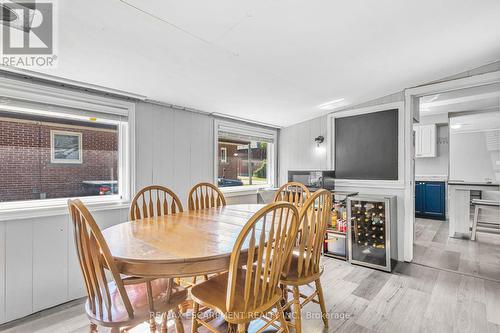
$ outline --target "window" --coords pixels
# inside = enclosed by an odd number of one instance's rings
[[[221,147],[220,150],[220,162],[223,163],[227,163],[227,147]]]
[[[121,202],[129,200],[131,184],[133,184],[131,173],[133,162],[130,143],[129,111],[133,114],[133,103],[123,102],[124,109],[115,108],[114,99],[78,95],[78,100],[72,98],[71,92],[56,95],[53,88],[36,86],[37,93],[24,94],[21,99],[8,96],[10,91],[0,86],[0,211],[8,212],[14,216],[17,210],[45,207],[65,207],[68,198],[79,197],[87,204],[98,203]],[[59,96],[55,104],[48,104],[42,99],[47,96]],[[52,94],[44,94],[44,89],[50,89]],[[20,87],[15,92],[23,92],[24,87]]]
[[[216,175],[218,186],[223,188],[236,187],[265,187],[274,185],[275,173],[275,152],[274,145],[276,134],[276,130],[248,126],[219,121],[216,125],[217,131],[217,148],[218,156],[216,156]]]
[[[82,132],[74,132],[51,130],[51,163],[75,163],[82,164]]]

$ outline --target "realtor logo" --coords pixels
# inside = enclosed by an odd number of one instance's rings
[[[6,66],[21,67],[54,67],[54,63],[57,58],[54,53],[54,4],[48,1],[40,2],[15,2],[4,0],[0,1],[0,22],[2,25],[2,59],[1,64]]]

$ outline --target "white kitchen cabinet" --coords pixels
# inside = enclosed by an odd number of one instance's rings
[[[437,153],[436,124],[431,124],[429,125],[414,125],[415,137],[415,158],[432,157],[436,157]]]

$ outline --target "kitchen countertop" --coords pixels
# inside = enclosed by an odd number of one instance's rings
[[[447,175],[415,175],[415,180],[418,181],[434,181],[447,182],[448,180],[448,179]]]
[[[453,180],[448,183],[450,185],[454,185],[461,186],[459,185],[474,186],[499,186],[500,184],[496,183],[485,183],[475,182],[457,181],[453,181]]]

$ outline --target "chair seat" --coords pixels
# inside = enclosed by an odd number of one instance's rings
[[[260,304],[260,298],[256,300],[254,307],[254,299],[251,297],[247,308],[245,308],[244,300],[245,278],[246,270],[240,269],[237,274],[235,292],[235,303],[232,311],[228,311],[226,304],[227,297],[228,273],[224,273],[214,276],[208,280],[200,283],[192,287],[191,291],[191,295],[194,301],[203,306],[211,308],[222,314],[227,321],[233,323],[245,322],[252,318],[256,318],[259,314],[267,310],[275,305],[281,297],[281,291],[278,287],[268,303]]]
[[[130,319],[126,309],[121,298],[115,282],[108,283],[109,292],[111,300],[111,310],[109,314],[104,305],[103,314],[101,315],[98,308],[95,315],[91,310],[87,299],[86,308],[87,315],[91,321],[102,326],[131,325],[142,322],[150,318],[150,309],[147,294],[147,287],[146,283],[128,284],[124,286],[134,310],[134,318]],[[163,313],[175,308],[187,298],[187,290],[177,284],[173,283],[171,295],[167,300],[167,291],[168,279],[162,279],[151,280],[152,289],[153,307],[155,312]]]
[[[302,267],[302,271],[300,275],[299,274],[298,263],[299,265],[299,257],[300,255],[298,249],[297,249],[292,252],[291,262],[289,270],[286,275],[286,278],[284,275],[280,280],[280,282],[287,285],[301,285],[309,283],[319,279],[323,272],[323,268],[321,266],[318,272],[313,272],[310,267],[309,270],[310,271],[308,274],[304,274],[305,267]]]

